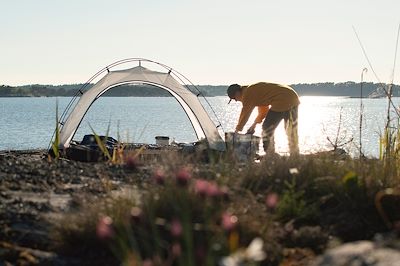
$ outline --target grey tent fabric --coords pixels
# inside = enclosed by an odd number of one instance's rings
[[[174,79],[170,73],[156,72],[140,66],[123,70],[111,71],[101,79],[90,89],[83,94],[66,120],[60,131],[60,149],[69,147],[71,141],[79,125],[87,111],[95,100],[108,90],[116,86],[124,84],[135,83],[147,84],[156,86],[166,90],[174,96],[180,104],[188,116],[194,128],[198,139],[207,139],[210,149],[221,151],[225,151],[225,144],[218,132],[218,130],[201,104],[197,96],[190,91]]]

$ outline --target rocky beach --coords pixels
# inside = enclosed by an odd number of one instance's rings
[[[57,235],[57,230],[64,219],[74,212],[82,212],[89,203],[99,202],[107,198],[115,198],[129,191],[137,196],[151,191],[151,187],[155,185],[153,180],[154,164],[129,165],[129,163],[113,164],[104,162],[92,163],[77,162],[64,159],[49,159],[46,152],[42,150],[31,151],[4,151],[0,153],[0,256],[3,261],[1,265],[88,265],[112,265],[118,262],[109,255],[89,253],[85,254],[85,249],[75,245],[75,252],[65,251],[65,245]],[[233,209],[239,220],[248,225],[254,233],[262,235],[266,242],[264,248],[269,256],[264,265],[348,265],[346,258],[352,261],[354,256],[360,261],[392,261],[399,256],[397,239],[393,233],[388,234],[379,218],[373,215],[377,220],[376,224],[369,222],[369,229],[365,227],[356,215],[340,211],[340,206],[334,201],[323,197],[320,209],[322,218],[312,221],[294,218],[287,220],[278,219],[270,208],[271,199],[265,200],[265,191],[270,191],[271,187],[277,186],[272,183],[263,188],[269,181],[263,180],[257,171],[257,166],[253,170],[254,179],[248,179],[248,166],[242,165],[239,171],[244,176],[229,185],[228,201],[227,208]],[[197,164],[192,168],[195,175],[215,180],[221,176],[205,164]],[[340,245],[347,235],[346,241],[369,240],[348,245]],[[368,258],[360,254],[360,250],[369,249]],[[370,219],[371,214],[363,213],[364,218]],[[336,246],[336,251],[327,251],[331,246]],[[262,229],[264,223],[268,223],[268,230]],[[340,264],[339,258],[345,260],[345,264]],[[391,264],[370,264],[363,265],[393,265]],[[332,215],[332,208],[339,209]],[[284,161],[289,167],[290,162]],[[325,252],[324,256],[317,257]],[[373,227],[376,231],[371,233]],[[231,169],[230,174],[235,170]]]
[[[119,191],[134,180],[130,172],[119,166],[113,166],[103,163],[84,163],[65,160],[51,161],[49,162],[45,151],[40,150],[36,151],[4,151],[0,153],[0,256],[4,266],[8,262],[17,265],[70,265],[74,263],[80,264],[78,260],[61,256],[55,253],[56,242],[51,237],[51,230],[59,217],[74,207],[74,203],[83,202],[87,197],[94,198],[101,197],[107,193],[106,188],[111,186],[112,190]]]

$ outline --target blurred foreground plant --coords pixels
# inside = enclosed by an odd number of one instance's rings
[[[246,231],[244,227],[240,225],[237,216],[225,210],[225,201],[228,196],[227,189],[212,181],[192,178],[190,168],[181,168],[173,175],[165,175],[162,169],[155,171],[153,178],[156,185],[155,191],[144,196],[141,205],[132,206],[130,213],[124,214],[125,218],[115,221],[106,213],[99,219],[96,231],[99,238],[106,242],[116,257],[125,265],[189,265],[228,265],[240,265],[238,264],[226,264],[232,254],[241,254],[234,256],[235,260],[256,261],[264,260],[265,256],[262,250],[263,246],[262,240],[258,240],[246,248],[242,236]]]
[[[296,177],[293,177],[291,181],[285,181],[286,189],[284,189],[282,196],[278,203],[277,208],[277,213],[278,217],[282,220],[287,221],[291,219],[298,219],[307,218],[312,216],[316,216],[317,214],[316,206],[311,204],[307,204],[305,196],[305,190],[298,188],[296,184]],[[269,201],[273,201],[270,198]]]

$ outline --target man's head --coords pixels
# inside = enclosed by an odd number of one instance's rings
[[[228,103],[228,105],[231,101],[233,99],[237,101],[240,101],[241,99],[241,90],[242,90],[240,85],[238,84],[233,84],[229,86],[227,90],[227,93],[230,99]]]

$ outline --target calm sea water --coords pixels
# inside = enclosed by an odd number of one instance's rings
[[[154,137],[158,135],[165,135],[178,142],[189,142],[196,141],[196,136],[186,115],[174,98],[156,97],[149,98],[143,97],[103,97],[96,101],[89,110],[76,134],[74,139],[81,140],[83,135],[92,133],[91,126],[97,134],[105,135],[110,125],[110,135],[125,142],[134,142],[155,143]],[[299,110],[299,139],[301,152],[307,153],[330,149],[332,147],[327,139],[335,140],[338,135],[338,143],[344,143],[353,138],[353,142],[343,147],[355,155],[359,141],[359,125],[360,99],[349,98],[308,96],[301,98],[301,104]],[[55,128],[56,114],[56,101],[58,104],[60,113],[64,110],[71,98],[0,98],[0,150],[15,149],[26,149],[47,148]],[[362,139],[364,153],[369,156],[377,157],[379,153],[379,137],[384,125],[386,115],[387,99],[363,99],[364,107],[364,119]],[[240,102],[227,105],[227,97],[212,97],[207,99],[212,106],[225,131],[233,131],[236,124],[241,106]],[[276,150],[285,154],[288,150],[285,132],[281,123],[275,134]],[[261,135],[261,125],[256,130],[256,135]],[[395,105],[400,104],[400,99],[394,98]],[[250,118],[249,123],[255,118]]]

